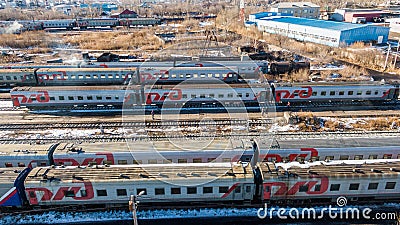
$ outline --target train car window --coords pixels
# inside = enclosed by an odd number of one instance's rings
[[[74,191],[64,191],[64,196],[67,197],[75,197],[75,195]]]
[[[227,76],[227,74],[222,74],[222,75],[225,79]]]
[[[71,79],[76,79],[76,75],[71,75]]]
[[[321,94],[321,96],[326,96],[326,91],[322,91]]]
[[[349,156],[347,155],[340,155],[340,160],[349,160]]]
[[[318,184],[314,186],[314,191],[320,191],[321,190],[321,186],[322,185]]]
[[[200,94],[200,98],[206,98],[205,94]]]
[[[171,188],[171,194],[181,194],[181,188]]]
[[[91,79],[91,75],[86,75],[86,79]]]
[[[163,165],[164,164],[172,163],[172,159],[164,159],[163,161]]]
[[[200,158],[194,158],[193,161],[193,163],[202,163],[202,159]]]
[[[319,158],[319,156],[315,156],[311,157],[311,160],[314,161],[319,161],[320,156]]]
[[[182,74],[180,74],[179,77],[182,78],[185,76]]]
[[[3,76],[0,76],[0,80],[4,80]]]
[[[103,190],[105,189],[101,190],[96,190],[97,194],[97,196],[101,197],[102,196],[107,196],[107,190]]]
[[[348,91],[348,95],[353,95],[354,93],[354,91]]]
[[[241,193],[241,186],[236,186],[235,189],[234,193]]]
[[[185,99],[187,98],[187,94],[182,94],[182,98]]]
[[[113,162],[109,160],[104,160],[103,163],[104,165],[108,164],[106,165],[113,165]]]
[[[115,100],[119,100],[119,96],[117,94],[115,97]]]
[[[317,92],[312,92],[312,96],[317,96]]]
[[[339,95],[343,96],[344,95],[344,91],[341,91],[340,90]]]
[[[233,76],[230,72],[228,75],[229,78],[232,78]]]
[[[366,90],[366,95],[371,95],[371,91],[369,89],[367,92]]]
[[[218,73],[216,73],[215,76],[215,78],[220,78],[220,74]]]
[[[231,158],[224,158],[223,157],[222,162],[230,162],[231,160]]]
[[[331,184],[330,189],[330,191],[339,191],[340,187],[340,184]]]
[[[100,77],[101,79],[105,79],[107,77],[103,74],[101,74]]]
[[[98,79],[99,78],[97,74],[93,74],[93,79]]]
[[[40,96],[40,100],[43,101],[47,100],[46,99],[46,97],[44,96]]]
[[[149,159],[148,162],[148,164],[157,164],[157,160],[155,159]]]
[[[11,77],[10,76],[6,76],[6,80],[11,80]]]
[[[242,93],[238,93],[237,96],[238,98],[242,98],[243,94]]]
[[[334,160],[334,156],[326,156],[325,159],[326,161],[333,160]]]
[[[164,195],[165,193],[165,189],[163,188],[155,188],[155,195]]]
[[[13,166],[12,163],[8,163],[10,162],[6,163],[5,162],[5,167],[12,167]]]
[[[51,97],[49,98],[51,101],[55,101],[55,97]]]
[[[23,78],[23,76],[20,76],[20,80],[24,79]],[[29,79],[28,75],[27,77],[27,81]]]
[[[13,80],[18,80],[17,76],[12,77],[15,79]]]
[[[83,75],[78,75],[78,79],[83,79]]]
[[[102,100],[102,96],[96,96],[97,101],[98,100]]]
[[[207,76],[204,74],[200,74],[200,76],[201,78],[205,78]]]
[[[115,74],[115,78],[118,79],[120,78],[119,74]]]
[[[213,187],[203,187],[203,194],[212,193],[213,193]]]
[[[64,99],[65,101],[65,97],[63,96],[59,96],[59,100],[63,101]]]
[[[127,164],[127,160],[118,160],[118,164],[121,165],[126,165]]]
[[[354,158],[354,160],[362,160],[363,159],[363,155],[355,155]]]
[[[332,96],[335,95],[335,91],[330,91],[330,95]]]
[[[369,183],[368,188],[368,190],[376,190],[378,188],[378,184],[380,183]]]
[[[77,96],[78,101],[79,100],[83,100],[83,96]]]
[[[246,186],[246,193],[250,193],[251,191],[251,186]]]
[[[227,193],[229,189],[229,187],[227,186],[220,186],[219,189],[219,193]]]
[[[233,94],[232,93],[228,93],[227,97],[229,98],[233,98]]]
[[[72,96],[68,96],[68,100],[74,100],[74,97]]]
[[[87,100],[93,100],[93,96],[87,96]]]
[[[108,77],[108,79],[113,79],[113,75],[111,74],[109,74]]]
[[[81,196],[82,197],[86,197],[87,195],[87,194],[86,190],[80,190]]]
[[[351,183],[349,186],[349,190],[358,190],[359,188],[359,183]]]
[[[21,162],[19,162],[18,165],[18,167],[25,167],[25,163]]]
[[[186,74],[186,78],[191,78],[191,74]]]
[[[391,159],[392,158],[392,154],[384,154],[383,157],[383,159]]]
[[[224,98],[224,94],[218,94],[218,98]]]
[[[376,90],[374,94],[377,95],[378,95],[379,92],[377,91]]]
[[[194,73],[193,76],[194,78],[198,78],[198,74],[196,73]]]
[[[172,78],[176,78],[176,74],[172,74],[171,76]]]
[[[187,163],[187,159],[178,159],[178,163]]]
[[[362,91],[357,91],[357,95],[362,95]]]
[[[197,187],[187,187],[187,194],[197,194]]]
[[[396,182],[387,182],[385,186],[385,189],[395,189]]]
[[[164,79],[165,78],[169,78],[169,74],[163,74]]]
[[[400,159],[400,154],[398,154],[397,157],[397,159]]]
[[[209,94],[210,99],[211,98],[214,98],[215,96],[215,94]]]
[[[213,76],[213,74],[209,73],[208,74],[208,78],[212,78]]]
[[[111,100],[113,98],[110,96],[106,96],[106,100]]]
[[[215,161],[216,158],[209,158],[208,157],[207,162],[211,162]]]
[[[195,94],[191,94],[191,98],[196,98],[196,95]]]
[[[142,164],[142,160],[133,160],[133,164]]]
[[[307,184],[305,185],[300,186],[299,191],[300,192],[307,192],[308,190],[308,185]]]
[[[127,196],[127,192],[126,189],[117,189],[116,192],[117,192],[117,196]]]
[[[369,159],[377,159],[379,157],[376,155],[369,155]]]

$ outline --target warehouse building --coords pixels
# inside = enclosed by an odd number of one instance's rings
[[[312,19],[293,17],[263,17],[255,20],[255,23],[260,31],[269,33],[278,34],[302,41],[311,42],[336,47],[347,45],[357,42],[374,42],[379,44],[388,42],[389,30],[391,28],[362,24],[356,24]]]
[[[297,17],[312,18],[319,18],[320,12],[320,6],[312,3],[310,2],[281,2],[271,6],[270,11],[272,12],[290,14]]]

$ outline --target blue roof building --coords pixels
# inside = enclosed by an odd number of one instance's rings
[[[380,26],[376,26],[364,24],[357,24],[311,19],[295,17],[271,16],[273,17],[260,17],[254,21],[260,31],[269,33],[278,34],[302,41],[311,42],[336,47],[344,45],[349,45],[356,42],[367,42],[374,41],[377,43],[385,43],[388,41],[389,31],[390,28]]]

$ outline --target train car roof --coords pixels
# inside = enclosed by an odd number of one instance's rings
[[[39,68],[38,72],[45,72],[50,71],[48,72],[56,71],[56,72],[60,71],[64,71],[68,72],[72,71],[87,72],[97,72],[101,73],[101,72],[120,71],[136,71],[136,68],[134,67],[120,68],[105,68],[101,67],[91,68],[78,68],[72,67],[74,68]]]
[[[311,175],[315,175],[320,177],[324,176],[332,178],[353,177],[381,177],[396,176],[396,177],[400,175],[400,160],[396,159],[392,160],[387,159],[383,160],[352,160],[342,161],[340,160],[328,162],[321,161],[317,162],[301,164],[297,162],[284,164],[280,163],[276,164],[277,169],[276,171],[279,176],[291,176],[307,178]]]
[[[16,87],[11,90],[14,91],[79,91],[98,90],[102,90],[106,91],[111,90],[135,90],[139,88],[140,88],[140,86],[134,85],[127,86],[119,85],[115,85],[113,86],[47,86],[43,87],[45,86],[26,87],[28,86],[22,87]]]
[[[16,68],[8,69],[0,68],[0,75],[2,75],[8,73],[15,73],[22,72],[27,73],[25,72],[32,73],[34,72],[33,69],[27,68],[22,68],[20,69]]]
[[[382,86],[387,85],[386,83],[378,81],[345,81],[341,82],[312,82],[292,83],[281,83],[277,82],[272,84],[276,87],[289,87],[308,86],[367,86],[371,85],[378,86]]]
[[[43,155],[47,155],[48,152],[51,147],[54,143],[39,144],[31,143],[32,144],[26,143],[28,144],[0,144],[0,156],[5,156],[3,155],[12,156],[28,156]]]
[[[0,168],[0,185],[5,184],[10,184],[10,186],[12,186],[15,180],[19,174],[25,168],[17,167],[8,167],[6,168]],[[2,196],[0,193],[0,197]]]
[[[58,181],[65,183],[80,180],[95,182],[117,182],[160,180],[181,180],[185,181],[192,180],[217,179],[227,179],[252,178],[252,169],[249,164],[213,163],[199,163],[193,164],[163,164],[135,165],[113,166],[101,165],[103,166],[79,167],[37,167],[32,170],[26,179],[26,184],[32,183]]]
[[[241,141],[233,141],[226,139],[202,140],[196,140],[197,145],[193,148],[193,142],[182,140],[177,139],[172,141],[143,141],[121,142],[106,142],[84,143],[77,144],[71,145],[66,148],[62,149],[58,149],[54,154],[59,154],[75,152],[79,151],[80,152],[90,153],[97,152],[126,152],[135,151],[139,152],[154,151],[194,151],[217,150],[251,149],[251,145]]]

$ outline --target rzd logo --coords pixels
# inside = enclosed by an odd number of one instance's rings
[[[264,199],[271,199],[271,197],[281,198],[287,196],[293,196],[297,194],[302,186],[306,186],[307,188],[306,195],[317,195],[325,193],[327,190],[329,185],[329,181],[328,177],[324,176],[310,176],[309,178],[315,179],[319,179],[321,181],[316,180],[306,181],[301,181],[297,182],[292,185],[290,184],[291,178],[288,178],[288,182],[268,182],[263,184],[264,190]],[[318,189],[311,190],[319,184]],[[278,187],[277,190],[272,187]]]
[[[295,99],[297,96],[302,99],[311,97],[312,93],[312,87],[308,86],[304,87],[301,88],[307,88],[305,89],[295,90],[291,92],[290,90],[275,90],[275,100],[276,102],[280,102],[283,99]]]
[[[17,94],[12,94],[11,96],[13,103],[14,106],[18,107],[22,104],[29,104],[35,101],[41,103],[49,102],[51,100],[47,91],[38,91],[38,93],[33,93],[29,95]]]
[[[182,98],[182,90],[180,89],[171,89],[173,90],[169,91],[159,94],[161,93],[154,92],[146,93],[146,104],[150,104],[154,102],[162,102],[167,98],[173,101],[181,100]]]

